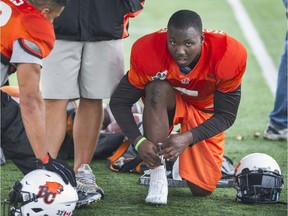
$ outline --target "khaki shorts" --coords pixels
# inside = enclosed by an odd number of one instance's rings
[[[118,84],[124,73],[124,51],[122,38],[118,40],[116,40],[93,42],[80,42],[60,40],[56,40],[54,48],[48,57],[43,60],[43,66],[41,76],[42,91],[44,99],[76,99],[80,97],[92,99],[105,99],[109,98]]]

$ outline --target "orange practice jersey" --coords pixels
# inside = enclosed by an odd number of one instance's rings
[[[192,105],[201,110],[213,110],[213,98],[216,90],[223,92],[229,92],[233,91],[241,84],[242,78],[246,68],[246,61],[247,55],[246,50],[242,44],[225,33],[220,31],[212,31],[204,30],[204,34],[205,40],[202,46],[202,53],[198,63],[191,72],[186,75],[180,72],[179,68],[175,61],[169,52],[167,45],[167,30],[165,29],[145,36],[137,40],[134,44],[132,48],[130,63],[130,68],[128,75],[130,83],[136,87],[143,89],[146,84],[152,80],[167,80],[175,89],[181,93],[182,97],[187,103]]]
[[[13,42],[19,39],[23,48],[29,53],[38,57],[43,58],[47,56],[53,48],[55,40],[55,36],[53,26],[51,22],[47,19],[32,5],[24,0],[0,0],[1,8],[1,24],[0,28],[1,32],[1,54],[2,54],[9,59],[11,58]],[[40,50],[38,51],[29,47],[29,42],[32,42],[36,44]]]

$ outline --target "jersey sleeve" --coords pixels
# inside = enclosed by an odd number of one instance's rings
[[[129,82],[133,85],[138,88],[143,89],[146,84],[151,81],[153,76],[155,76],[158,72],[163,70],[164,67],[167,60],[167,51],[168,53],[166,42],[167,41],[166,36],[166,32],[159,31],[154,33],[147,35],[139,39],[133,44],[131,52],[130,63],[130,69],[128,73]]]
[[[25,39],[36,44],[38,46],[39,50],[35,49],[31,49],[33,48],[29,46],[24,46],[25,50],[26,48],[29,53],[32,53],[40,58],[43,58],[49,55],[49,54],[53,48],[55,40],[55,36],[53,27],[52,23],[37,14],[31,14],[31,15],[23,17],[23,21],[22,23],[25,30],[26,30],[30,37]],[[24,45],[28,43],[22,39],[21,39]]]
[[[152,68],[150,68],[151,64],[146,62],[149,61],[148,53],[152,55],[153,50],[150,49],[152,48],[148,48],[149,44],[151,40],[149,36],[144,36],[136,41],[133,45],[131,51],[130,64],[130,68],[128,74],[128,78],[130,83],[134,86],[138,88],[143,89],[146,83],[150,81],[148,76],[146,75],[149,70],[150,70],[151,72]]]
[[[142,89],[144,89],[144,87],[149,80],[147,77],[143,76],[142,77],[140,72],[138,72],[137,66],[136,68],[132,62],[130,65],[130,68],[128,72],[128,78],[130,83],[135,87]]]
[[[246,69],[247,53],[246,49],[245,48],[240,42],[233,38],[227,35],[226,51],[225,51],[223,56],[218,63],[217,68],[217,74],[219,78],[219,82],[217,86],[217,90],[218,90],[225,93],[225,92],[229,92],[233,91],[239,87],[242,81],[242,78]]]

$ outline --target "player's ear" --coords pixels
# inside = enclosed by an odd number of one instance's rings
[[[47,7],[44,8],[40,10],[40,11],[42,15],[46,16],[49,12],[50,9]]]
[[[204,38],[205,39],[203,32],[201,35],[201,46],[204,42]]]

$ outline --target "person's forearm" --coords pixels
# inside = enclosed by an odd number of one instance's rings
[[[31,96],[31,95],[20,94],[20,105],[23,122],[27,135],[35,155],[37,159],[43,159],[47,154],[47,146],[46,142],[47,142],[45,134],[45,109],[44,102],[41,96],[40,92],[36,94]]]
[[[214,114],[212,117],[198,126],[190,130],[193,136],[193,144],[214,136],[224,131],[233,125],[236,118],[239,105],[241,97],[241,85],[235,91],[227,93],[222,93],[218,91],[215,93],[214,102],[214,108],[215,106]]]
[[[136,138],[140,136],[141,134],[138,128],[134,119],[133,114],[131,110],[132,105],[138,101],[140,97],[144,95],[144,90],[138,89],[131,85],[128,80],[127,75],[122,78],[117,88],[114,92],[111,98],[110,103],[110,107],[115,119],[125,135],[128,137],[129,141],[133,144]]]
[[[34,64],[27,64],[23,63],[17,65],[17,77],[19,88],[19,94],[21,113],[22,118],[26,133],[33,150],[36,157],[37,158],[42,160],[48,154],[47,148],[46,131],[46,127],[45,108],[39,85],[40,79],[40,65]]]

